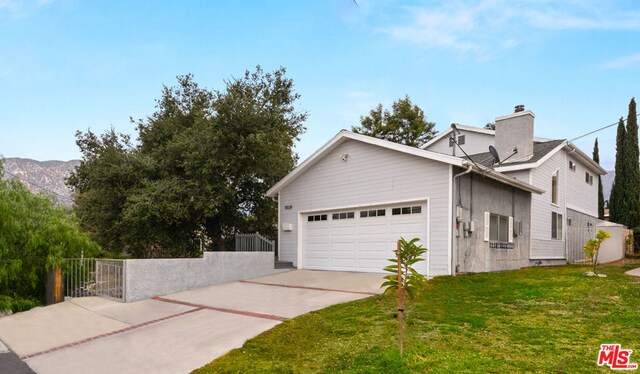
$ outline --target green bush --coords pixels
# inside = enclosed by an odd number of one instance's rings
[[[0,305],[15,312],[28,309],[44,301],[47,270],[62,264],[65,257],[95,256],[101,249],[85,235],[79,231],[76,218],[70,210],[55,205],[51,197],[32,193],[17,180],[1,180],[0,185],[0,298]],[[2,165],[0,161],[0,175],[2,175]]]

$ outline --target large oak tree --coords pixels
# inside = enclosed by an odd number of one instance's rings
[[[198,254],[200,238],[208,249],[224,250],[230,247],[235,233],[259,231],[268,235],[276,233],[277,204],[265,195],[266,191],[292,169],[298,160],[293,148],[294,143],[305,130],[303,124],[308,115],[295,107],[300,96],[294,90],[293,81],[286,77],[284,67],[272,72],[265,72],[258,66],[254,72],[247,71],[244,76],[226,81],[224,90],[211,90],[199,87],[192,75],[180,76],[176,87],[164,87],[156,112],[145,119],[137,120],[138,142],[134,144],[125,136],[109,132],[99,137],[89,131],[78,134],[78,144],[83,154],[83,161],[67,182],[76,190],[76,209],[83,225],[103,246],[112,251],[124,250],[138,257],[192,256]]]

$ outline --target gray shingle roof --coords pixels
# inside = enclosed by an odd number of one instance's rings
[[[542,142],[534,142],[533,149],[533,156],[531,159],[524,161],[508,162],[502,166],[511,165],[519,165],[537,162],[563,142],[566,141],[563,139],[557,139],[559,140],[554,140]],[[493,157],[488,151],[487,152],[469,155],[469,158],[478,164],[487,167],[492,167],[493,161]],[[501,158],[509,156],[507,155],[501,155]]]

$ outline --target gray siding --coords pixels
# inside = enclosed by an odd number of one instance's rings
[[[530,169],[525,169],[527,170],[522,170],[507,172],[503,173],[511,177],[524,182],[529,183],[530,183]]]
[[[532,180],[532,184],[537,187],[544,189],[546,192],[541,195],[533,194],[532,199],[532,238],[531,259],[553,259],[565,257],[565,232],[563,232],[562,239],[551,239],[551,220],[553,211],[563,215],[563,219],[566,219],[565,205],[566,201],[565,196],[567,189],[567,168],[564,166],[567,165],[566,154],[563,152],[558,152],[539,167],[531,171]],[[558,194],[558,204],[552,204],[551,195],[551,184],[552,174],[559,169]],[[566,231],[566,223],[563,227],[563,231]]]
[[[596,232],[596,225],[601,221],[596,218],[568,208],[566,221],[567,225],[567,261],[573,263],[581,261],[588,258],[582,251],[583,247],[589,239],[593,239]]]
[[[461,146],[468,155],[474,154],[488,152],[488,146],[494,144],[494,136],[470,131],[461,130],[460,135],[465,135],[465,144]],[[449,137],[445,136],[426,148],[426,150],[452,155],[453,147],[449,147]],[[460,150],[456,148],[456,156],[464,156]]]
[[[598,175],[589,169],[582,163],[578,161],[569,154],[566,161],[567,177],[568,181],[566,195],[567,193],[567,199],[566,203],[568,208],[572,208],[597,218],[598,198]],[[585,182],[585,171],[594,176],[592,185]],[[575,172],[569,170],[569,161],[576,163],[576,168]]]
[[[456,204],[463,207],[463,217],[465,222],[475,222],[475,231],[471,233],[466,233],[462,230],[454,232],[455,259],[457,271],[464,272],[483,272],[516,269],[529,266],[530,242],[530,220],[531,194],[477,175],[467,175],[460,178],[460,195],[457,191],[458,183],[456,183]],[[513,218],[514,223],[522,222],[522,234],[518,236],[514,229],[513,243],[514,248],[506,249],[490,248],[490,242],[484,240],[484,212],[494,213]]]
[[[449,165],[444,163],[413,156],[352,140],[348,140],[329,152],[314,165],[283,189],[280,193],[280,231],[279,254],[280,259],[297,263],[298,229],[298,212],[367,205],[373,205],[402,200],[409,200],[429,198],[430,219],[429,258],[429,274],[433,276],[449,273],[448,217],[449,211]],[[282,231],[282,223],[293,223],[293,232]],[[350,155],[346,162],[339,156],[346,153]],[[289,205],[292,209],[284,209]]]

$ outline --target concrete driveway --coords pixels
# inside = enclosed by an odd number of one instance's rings
[[[382,274],[375,274],[296,270],[251,280],[235,282],[182,292],[133,303],[124,304],[96,297],[78,298],[54,305],[35,309],[0,319],[0,340],[38,373],[139,373],[143,372],[164,373],[186,373],[204,365],[231,350],[242,346],[245,341],[293,317],[336,304],[364,298],[381,292]]]

